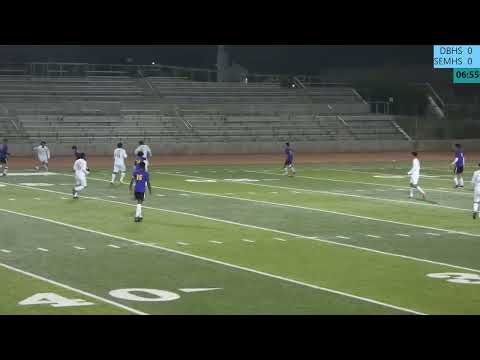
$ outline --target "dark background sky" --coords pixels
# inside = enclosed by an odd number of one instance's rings
[[[381,45],[232,45],[227,47],[236,62],[246,67],[250,72],[267,73],[276,73],[313,74],[318,73],[319,69],[327,67],[370,67],[404,65],[421,65],[432,68],[432,46],[420,45],[413,46],[403,45],[389,46]],[[206,68],[214,68],[216,60],[216,45],[138,45],[132,46],[118,45],[0,45],[0,63],[43,62],[47,61],[62,62],[119,63],[127,56],[133,57],[135,64],[149,64],[153,61],[166,65],[188,66]]]

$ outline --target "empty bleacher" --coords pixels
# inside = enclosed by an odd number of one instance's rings
[[[392,122],[391,118],[369,114],[370,107],[353,89],[348,87],[282,88],[278,83],[224,83],[198,82],[177,78],[150,77],[140,80],[124,76],[104,76],[37,78],[26,76],[2,75],[0,79],[0,103],[5,114],[0,114],[0,129],[10,137],[50,141],[58,143],[101,143],[145,139],[150,142],[171,142],[180,143],[203,142],[239,142],[318,141],[390,139],[405,139],[404,135]],[[146,91],[142,81],[149,86],[152,91]],[[16,123],[20,129],[12,128]]]

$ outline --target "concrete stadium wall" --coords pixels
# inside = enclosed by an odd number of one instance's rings
[[[373,140],[353,141],[330,141],[308,142],[296,142],[291,144],[297,152],[311,153],[332,152],[379,152],[402,151],[451,151],[455,143],[459,142],[470,151],[480,151],[480,139],[458,140],[426,140],[415,142],[392,140],[377,141]],[[215,154],[272,154],[282,152],[284,142],[253,142],[223,143],[179,143],[149,144],[154,155],[164,155]],[[116,147],[116,143],[92,144],[78,144],[79,150],[84,151],[89,155],[104,155],[113,156],[113,151]],[[19,156],[27,156],[32,154],[32,145],[11,143],[9,146],[11,154]],[[72,155],[71,145],[47,143],[53,156]],[[123,144],[130,155],[138,144],[132,142]]]

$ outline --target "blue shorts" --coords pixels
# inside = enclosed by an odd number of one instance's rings
[[[455,166],[454,170],[454,174],[462,174],[464,170],[464,167],[462,166]]]
[[[145,200],[145,193],[143,192],[135,192],[135,194],[134,195],[136,200],[143,201]]]

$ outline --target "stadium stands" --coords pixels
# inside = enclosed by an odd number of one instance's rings
[[[283,88],[277,83],[234,83],[196,82],[180,78],[154,77],[139,79],[121,76],[55,77],[47,78],[9,75],[0,77],[0,103],[3,109],[0,118],[2,132],[19,140],[38,139],[59,143],[97,143],[134,140],[143,138],[150,142],[173,142],[180,143],[203,142],[256,142],[340,140],[404,139],[404,135],[388,116],[371,114],[369,106],[354,89],[346,87]]]

